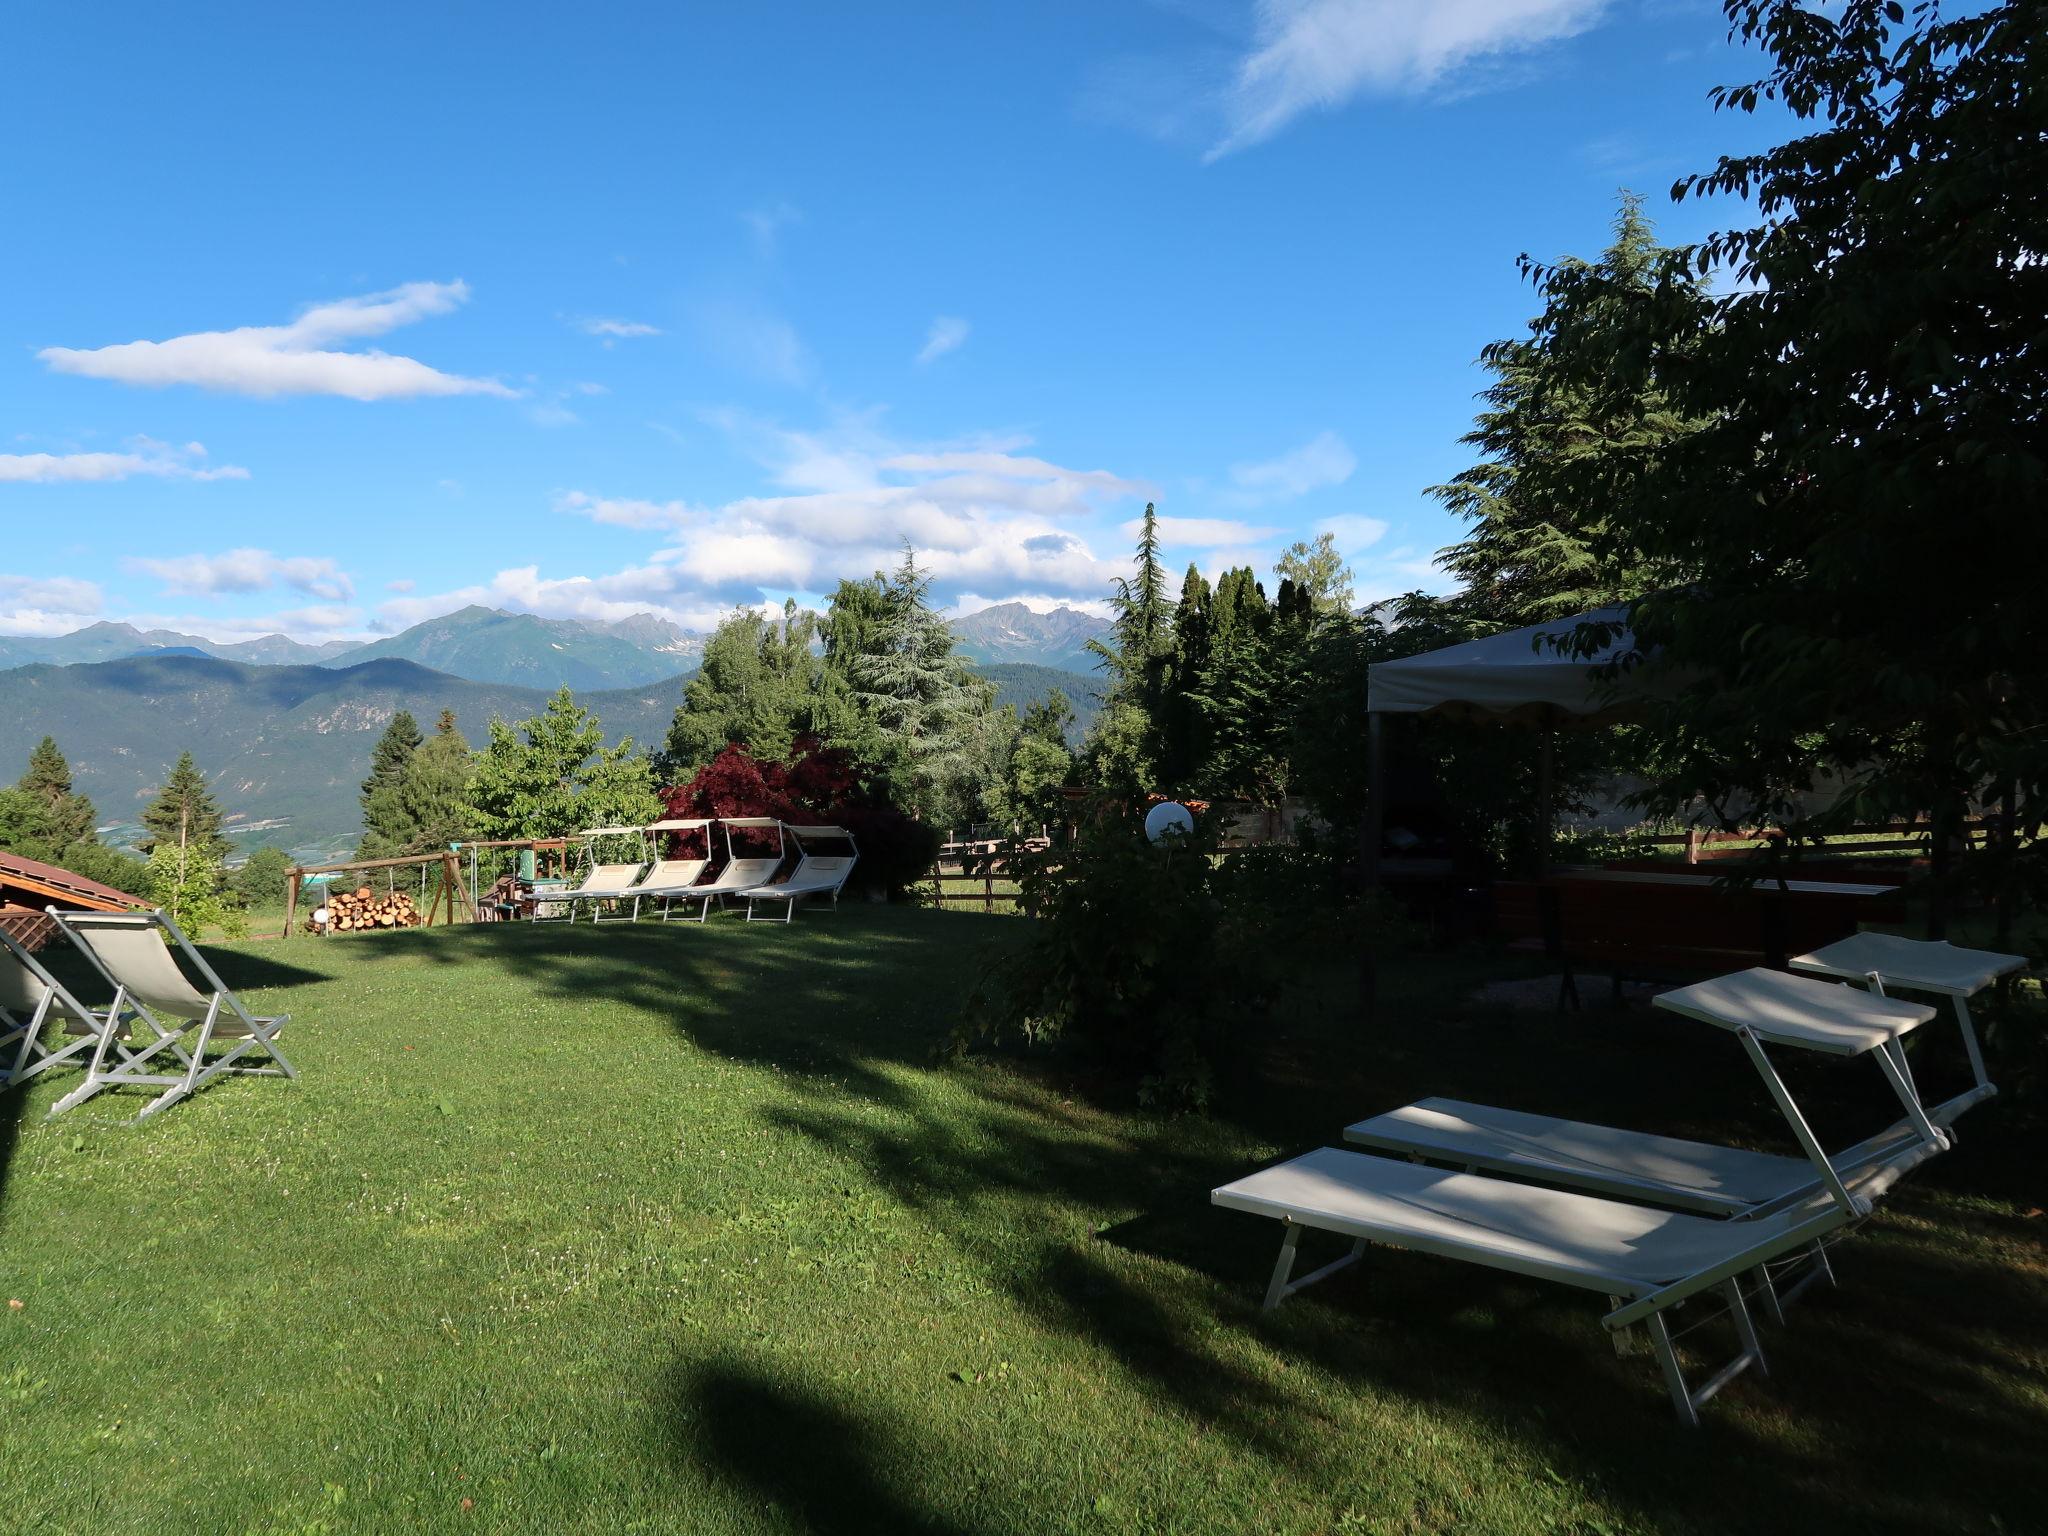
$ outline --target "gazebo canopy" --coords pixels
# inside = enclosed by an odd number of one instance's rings
[[[1584,727],[1607,724],[1629,715],[1629,699],[1617,696],[1632,686],[1627,675],[1610,684],[1595,676],[1598,668],[1634,648],[1633,636],[1624,628],[1594,655],[1578,658],[1556,648],[1587,622],[1624,623],[1625,608],[1613,606],[1370,666],[1368,674],[1368,713],[1430,713],[1482,722]]]

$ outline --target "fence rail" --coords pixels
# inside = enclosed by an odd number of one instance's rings
[[[1801,848],[1802,854],[1826,857],[1873,853],[1895,853],[1917,845],[1924,848],[1932,843],[1932,824],[1924,820],[1913,822],[1861,824],[1844,828],[1842,832]],[[1783,829],[1772,827],[1732,832],[1695,828],[1679,833],[1651,835],[1639,841],[1658,848],[1684,848],[1688,865],[1729,857],[1784,837]],[[1969,846],[1980,846],[1993,836],[1996,822],[1973,816],[1960,824],[1960,835]]]

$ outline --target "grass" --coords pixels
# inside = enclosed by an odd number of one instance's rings
[[[219,1532],[1404,1532],[2015,1531],[2038,1527],[2039,1470],[2048,1454],[2048,1304],[2037,1131],[1997,1100],[1836,1259],[1843,1284],[1766,1337],[1776,1376],[1731,1386],[1692,1435],[1675,1427],[1652,1364],[1608,1349],[1595,1297],[1386,1250],[1265,1317],[1256,1310],[1278,1230],[1207,1205],[1209,1187],[1371,1111],[1432,1091],[1685,1133],[1769,1138],[1770,1109],[1729,1041],[1656,1015],[1491,1015],[1460,1000],[1500,965],[1479,955],[1417,957],[1386,969],[1379,1024],[1359,1027],[1342,973],[1310,977],[1216,1116],[1164,1119],[1105,1108],[1054,1066],[998,1056],[939,1066],[929,1053],[994,952],[1029,930],[1015,919],[857,906],[791,926],[471,927],[219,949],[215,961],[259,1003],[287,1010],[299,1082],[231,1081],[139,1128],[111,1096],[44,1123],[63,1078],[0,1099],[0,1286],[0,1412],[6,1423],[1,1530],[40,1533]],[[1885,1113],[1875,1077],[1809,1070],[1794,1080],[1831,1134]]]

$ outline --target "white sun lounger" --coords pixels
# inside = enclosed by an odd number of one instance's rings
[[[665,922],[674,914],[674,903],[694,904],[696,921],[706,921],[713,905],[767,883],[782,864],[785,853],[783,842],[783,824],[773,817],[721,818],[727,849],[727,860],[713,879],[675,892],[665,901],[661,916]],[[772,856],[740,857],[735,850],[732,835],[734,828],[757,831],[774,829],[777,852]]]
[[[2026,957],[1961,948],[1942,941],[1920,941],[1866,931],[1789,960],[1792,970],[1864,984],[1882,996],[1895,989],[1950,997],[1975,1080],[1972,1088],[1929,1110],[1938,1123],[1949,1124],[1964,1110],[1997,1092],[1988,1077],[1967,999],[2003,976],[2026,968]]]
[[[647,866],[640,863],[595,864],[578,886],[550,893],[538,899],[533,921],[574,921],[580,904],[593,903],[593,918],[601,903],[619,901],[630,896],[632,888]],[[562,914],[543,917],[542,908],[557,905],[566,909]]]
[[[784,924],[791,923],[798,901],[813,896],[828,896],[835,911],[838,896],[859,859],[852,834],[844,828],[825,826],[786,826],[785,833],[795,838],[802,853],[799,864],[786,881],[766,884],[735,893],[735,898],[747,901],[747,921],[753,921],[757,904],[781,902],[785,904]],[[847,854],[815,855],[806,843],[842,842],[849,848]]]
[[[1280,1219],[1286,1229],[1263,1305],[1270,1309],[1295,1292],[1356,1261],[1370,1241],[1605,1293],[1615,1304],[1602,1321],[1616,1335],[1638,1322],[1645,1324],[1680,1421],[1696,1425],[1699,1405],[1748,1367],[1766,1368],[1741,1289],[1741,1279],[1857,1221],[1893,1178],[1937,1150],[1922,1142],[1858,1174],[1854,1188],[1822,1194],[1770,1216],[1737,1222],[1463,1173],[1449,1172],[1347,1150],[1322,1148],[1211,1191],[1214,1205]],[[1721,1293],[1739,1340],[1738,1354],[1697,1388],[1687,1385],[1664,1313],[1675,1304],[1711,1290]],[[1353,1240],[1349,1253],[1298,1280],[1290,1278],[1304,1229],[1327,1231]]]
[[[107,1016],[83,1004],[14,936],[0,927],[0,1090],[19,1085],[50,1069],[67,1064],[88,1065],[79,1059],[97,1047],[101,1035],[108,1030]],[[62,1042],[52,1045],[46,1037],[52,1025],[61,1029]],[[114,1048],[123,1058],[132,1053],[117,1037]]]
[[[298,1075],[275,1042],[289,1015],[252,1015],[165,913],[119,914],[51,909],[48,914],[116,989],[110,1014],[132,1010],[158,1037],[110,1065],[108,1051],[119,1031],[103,1031],[85,1082],[53,1106],[52,1115],[77,1105],[108,1087],[153,1086],[164,1090],[140,1111],[138,1121],[163,1110],[221,1075],[294,1077]],[[274,1064],[266,1066],[245,1065],[243,1059],[258,1051]],[[184,1068],[179,1072],[149,1071],[152,1064],[168,1065],[166,1056]],[[209,1048],[225,1040],[234,1043],[209,1062]],[[184,967],[199,977],[203,985],[195,986]]]
[[[1905,1109],[1907,1117],[1848,1150],[1829,1156],[1818,1148],[1758,1042],[1751,1056],[1806,1155],[1798,1157],[1744,1150],[1443,1099],[1424,1100],[1346,1127],[1345,1140],[1374,1149],[1724,1217],[1750,1218],[1783,1208],[1823,1188],[1827,1180],[1888,1159],[1938,1126],[1883,1046],[1934,1016],[1931,1008],[1760,969],[1667,994],[1656,1002],[1687,1016],[1738,1030],[1752,1024],[1777,1043],[1841,1054],[1843,1028],[1869,1027],[1854,1053],[1874,1053]]]

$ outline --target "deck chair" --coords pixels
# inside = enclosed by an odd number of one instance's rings
[[[624,899],[647,866],[640,863],[594,864],[580,885],[551,893],[537,902],[533,920],[537,922],[567,920],[573,924],[579,905],[592,902],[594,917],[600,903]],[[543,908],[558,905],[566,910],[553,916],[542,916]]]
[[[80,1058],[93,1051],[108,1028],[108,1014],[93,1010],[82,1003],[44,967],[35,954],[0,927],[0,1091],[26,1082],[45,1071],[65,1064],[88,1065]],[[118,1038],[113,1049],[124,1059],[132,1053]],[[53,1025],[61,1031],[61,1040],[53,1045],[47,1037]]]
[[[1725,1147],[1443,1099],[1427,1099],[1346,1127],[1345,1141],[1404,1156],[1729,1219],[1750,1220],[1786,1209],[1864,1167],[1884,1163],[1921,1140],[1945,1149],[1950,1141],[1909,1083],[1889,1070],[1891,1058],[1881,1045],[1932,1019],[1933,1009],[1760,969],[1669,994],[1672,1011],[1739,1030],[1751,1014],[1764,1019],[1775,1043],[1828,1051],[1843,1043],[1827,1031],[1868,1027],[1878,1031],[1856,1054],[1874,1053],[1907,1114],[1892,1126],[1840,1153],[1822,1151],[1759,1044],[1752,1058],[1805,1154],[1798,1157]],[[1782,1308],[1815,1282],[1834,1280],[1825,1252],[1817,1247],[1790,1288],[1780,1294],[1768,1270],[1757,1277],[1764,1306],[1774,1320],[1782,1320]]]
[[[165,1090],[140,1110],[139,1123],[224,1075],[296,1078],[297,1073],[275,1043],[289,1015],[257,1016],[250,1012],[162,910],[144,914],[62,911],[52,906],[48,914],[116,990],[110,1015],[130,1010],[157,1037],[115,1061],[108,1060],[118,1029],[103,1030],[84,1083],[56,1103],[51,1114],[76,1106],[108,1087],[149,1086]],[[245,1058],[260,1053],[271,1065],[245,1065]],[[228,1047],[210,1061],[207,1052],[225,1041]],[[173,1072],[160,1070],[174,1061],[184,1070]]]
[[[666,922],[673,914],[674,903],[680,902],[687,908],[694,902],[697,922],[706,922],[711,906],[767,882],[783,860],[779,855],[774,857],[738,858],[730,859],[713,880],[676,891],[665,900],[661,917]]]
[[[736,892],[733,899],[747,901],[747,921],[753,921],[758,904],[784,903],[784,924],[791,923],[798,901],[813,896],[828,896],[835,911],[837,899],[859,857],[850,832],[838,827],[789,827],[785,831],[796,838],[801,852],[800,861],[787,880]],[[807,843],[844,843],[849,850],[846,854],[816,855]]]
[[[634,921],[641,915],[643,902],[655,899],[663,900],[665,913],[675,898],[686,895],[696,884],[709,864],[708,858],[693,857],[656,860],[649,868],[645,877],[630,889],[633,900],[631,916]]]
[[[1793,971],[1863,984],[1882,997],[1894,989],[1950,997],[1974,1077],[1973,1087],[1929,1110],[1936,1122],[1949,1126],[1960,1113],[1997,1092],[1988,1077],[1967,999],[2002,977],[2026,968],[2026,957],[1961,948],[1942,941],[1920,941],[1865,931],[1787,961]]]
[[[1450,1172],[1343,1149],[1321,1148],[1215,1189],[1212,1204],[1281,1220],[1285,1231],[1263,1304],[1266,1308],[1359,1260],[1368,1242],[1427,1253],[1606,1294],[1613,1305],[1602,1321],[1618,1340],[1638,1323],[1646,1329],[1680,1422],[1696,1426],[1700,1406],[1745,1369],[1768,1373],[1742,1288],[1742,1279],[1861,1220],[1894,1178],[1938,1150],[1918,1141],[1885,1162],[1861,1169],[1853,1183],[1754,1221],[1735,1222],[1466,1173]],[[1738,1353],[1697,1387],[1688,1384],[1675,1350],[1666,1311],[1706,1292],[1719,1292],[1738,1339]],[[1351,1239],[1350,1252],[1297,1280],[1291,1278],[1302,1233],[1311,1229]]]

